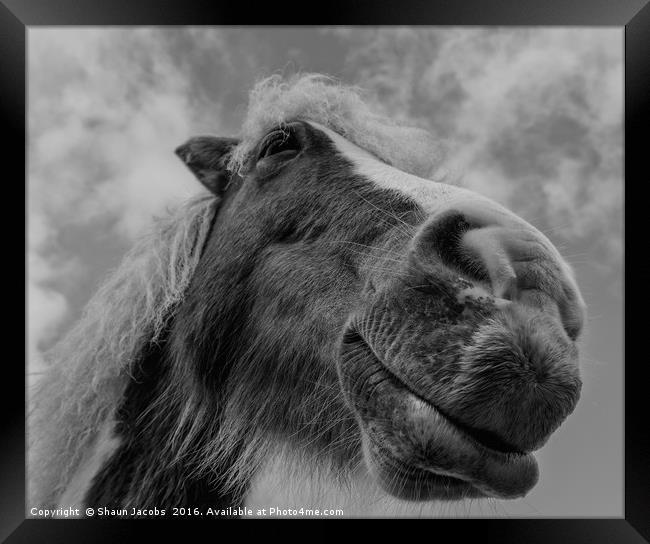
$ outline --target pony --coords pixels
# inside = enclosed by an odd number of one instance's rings
[[[341,497],[371,493],[415,506],[471,498],[512,499],[526,495],[538,481],[538,466],[534,455],[577,405],[581,389],[577,343],[585,318],[585,306],[571,268],[542,232],[496,202],[445,180],[442,145],[427,131],[391,119],[370,107],[360,91],[316,73],[290,77],[272,76],[258,82],[251,91],[245,120],[239,137],[195,136],[174,151],[207,190],[159,219],[92,298],[78,323],[49,355],[50,367],[29,397],[29,503],[38,507],[88,506],[136,516],[147,509],[234,508],[263,503],[290,489],[313,493],[315,505],[332,489]]]

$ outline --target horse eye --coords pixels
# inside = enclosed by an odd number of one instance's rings
[[[267,136],[260,148],[258,160],[288,151],[297,153],[299,149],[299,144],[297,139],[293,132],[289,132],[278,130]]]

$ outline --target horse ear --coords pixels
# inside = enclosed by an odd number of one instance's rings
[[[230,153],[240,141],[234,138],[207,136],[192,137],[184,144],[175,149],[175,153],[187,166],[204,186],[213,193],[219,196],[223,194],[230,179],[230,174],[227,170],[226,166]]]

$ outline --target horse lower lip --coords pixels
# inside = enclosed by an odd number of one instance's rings
[[[359,336],[357,340],[365,344],[369,364],[374,365],[378,373],[382,373],[385,379],[379,380],[381,384],[373,389],[372,396],[393,399],[387,408],[385,403],[378,403],[379,411],[372,416],[366,416],[374,434],[373,441],[379,449],[387,450],[386,444],[401,444],[396,450],[403,457],[395,460],[405,465],[440,476],[444,476],[461,481],[488,496],[503,498],[512,498],[524,496],[536,484],[538,473],[536,461],[530,453],[506,452],[488,447],[456,425],[437,409],[435,405],[412,392],[406,385],[387,369],[364,339]],[[403,438],[405,425],[409,426],[409,432],[416,438],[409,441],[410,452],[404,453]],[[402,433],[396,433],[394,429],[402,429]]]
[[[415,421],[426,416],[430,436],[424,440],[428,443],[421,450],[436,452],[430,456],[419,456],[416,464],[417,468],[437,475],[446,477],[477,489],[486,495],[504,498],[513,498],[523,496],[536,483],[538,474],[536,461],[531,454],[517,453],[505,453],[486,447],[454,425],[431,404],[424,401],[405,389],[404,393],[412,407],[409,416]]]
[[[382,362],[378,358],[378,361],[388,373],[416,398],[427,405],[443,418],[447,424],[453,427],[460,433],[464,435],[466,439],[482,449],[493,452],[496,454],[517,455],[524,455],[529,452],[520,451],[511,446],[504,441],[487,432],[471,428],[458,422],[445,413],[434,403],[415,392],[398,377],[385,367]]]
[[[403,499],[412,500],[449,499],[472,498],[486,497],[485,493],[470,483],[459,478],[406,464],[396,458],[387,450],[375,442],[370,448],[366,448],[367,453],[376,465],[376,474],[381,482],[391,494]]]

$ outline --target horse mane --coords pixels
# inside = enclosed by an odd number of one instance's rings
[[[29,494],[32,504],[50,505],[64,488],[96,436],[102,422],[111,417],[119,405],[134,364],[147,343],[156,342],[181,300],[193,274],[212,223],[218,201],[213,195],[200,194],[156,222],[153,227],[127,254],[121,264],[107,279],[87,305],[81,318],[63,340],[46,355],[49,368],[29,394]]]
[[[407,125],[373,111],[363,90],[357,87],[340,84],[331,77],[309,73],[295,75],[286,79],[277,74],[260,80],[250,92],[247,114],[242,128],[241,142],[231,156],[228,167],[231,171],[240,172],[244,170],[247,161],[259,140],[271,129],[298,119],[316,122],[331,129],[385,162],[403,171],[429,179],[438,178],[444,152],[441,142],[425,129]]]

